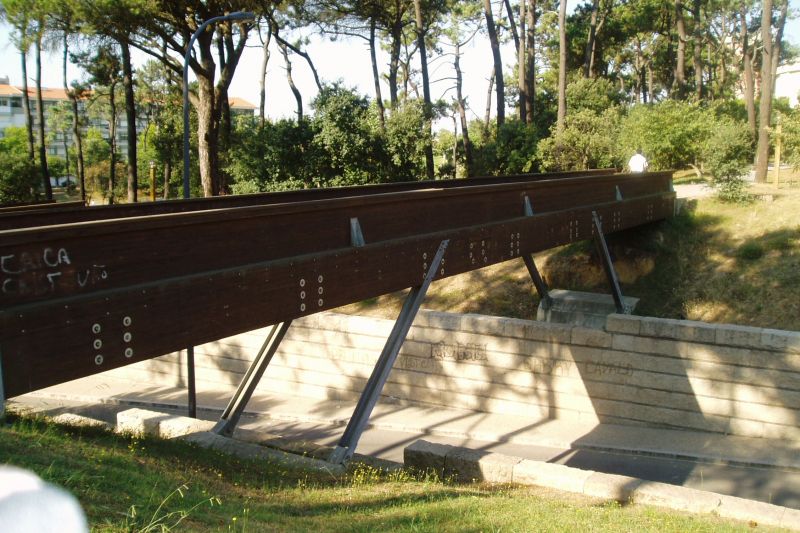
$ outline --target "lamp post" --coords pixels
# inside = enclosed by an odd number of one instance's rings
[[[189,126],[189,117],[188,76],[190,56],[195,42],[201,33],[210,25],[219,21],[234,20],[252,20],[256,16],[250,12],[235,12],[229,14],[212,18],[202,23],[190,38],[184,58],[183,79],[183,159],[184,166],[183,173],[183,198],[187,200],[190,196],[189,175],[190,171]],[[188,413],[190,417],[196,418],[196,392],[195,383],[194,350],[190,345],[187,349],[187,371]]]
[[[255,19],[255,15],[251,12],[236,12],[226,15],[214,17],[202,23],[194,33],[190,39],[184,58],[183,79],[183,159],[184,166],[183,173],[183,198],[187,200],[190,196],[189,177],[190,170],[189,127],[189,107],[188,76],[190,56],[195,42],[199,36],[208,26],[217,22],[231,20],[250,20]]]

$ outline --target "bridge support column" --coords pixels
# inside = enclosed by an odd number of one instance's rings
[[[376,404],[398,354],[431,283],[441,265],[449,240],[443,240],[428,269],[422,284],[411,289],[404,303],[403,307],[382,351],[351,418],[338,444],[329,457],[328,462],[340,465],[352,456],[373,409]]]
[[[604,235],[602,229],[602,224],[596,211],[592,211],[592,215],[594,228],[594,237],[595,245],[601,260],[611,291],[617,313],[624,314],[630,314],[631,310],[625,306],[622,293],[619,284],[618,277],[613,264]]]
[[[211,431],[217,434],[230,437],[233,433],[243,411],[250,399],[263,374],[277,350],[292,322],[290,320],[272,326],[259,352],[247,370],[236,391],[224,411],[220,419]]]

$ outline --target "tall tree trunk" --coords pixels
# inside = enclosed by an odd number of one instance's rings
[[[593,0],[589,31],[586,45],[584,53],[584,57],[583,74],[585,78],[593,77],[592,66],[592,58],[597,27],[597,18],[599,7],[599,0]]]
[[[116,83],[112,83],[110,87],[109,101],[110,107],[111,119],[109,123],[110,147],[110,161],[109,184],[108,192],[109,196],[109,204],[114,204],[114,187],[116,179],[116,132],[117,116],[115,92]]]
[[[400,58],[402,39],[402,21],[399,21],[391,27],[390,33],[391,37],[390,58],[389,73],[388,78],[390,93],[390,105],[394,110],[398,103],[398,73],[400,65]]]
[[[686,90],[685,67],[686,44],[688,37],[686,32],[685,21],[683,14],[683,5],[681,0],[675,0],[675,21],[676,31],[678,35],[678,40],[677,51],[674,75],[674,79],[675,87],[673,88],[679,98],[684,98]]]
[[[486,104],[484,120],[484,130],[487,131],[489,130],[491,110],[492,98],[492,94],[494,86],[495,76],[495,70],[492,66],[487,91],[486,100]]]
[[[518,54],[518,82],[519,100],[518,104],[519,110],[519,118],[522,123],[528,123],[527,112],[527,103],[528,99],[527,92],[527,69],[525,32],[526,16],[526,10],[527,6],[525,0],[520,0],[520,16],[519,29],[522,38],[517,38],[518,44],[517,50]]]
[[[260,84],[259,101],[259,122],[262,128],[265,124],[265,99],[266,91],[265,82],[268,64],[270,57],[269,45],[271,41],[271,28],[267,24],[267,35],[262,41],[262,59],[260,69],[259,86]]]
[[[748,118],[748,125],[753,139],[757,139],[757,131],[754,94],[755,94],[753,65],[752,62],[752,55],[749,43],[749,35],[746,15],[747,11],[745,3],[743,1],[740,7],[741,27],[741,35],[743,55],[744,95],[745,104]]]
[[[218,121],[214,118],[215,94],[213,83],[213,78],[210,79],[204,76],[198,76],[198,95],[196,108],[198,121],[198,158],[203,194],[207,197],[215,195],[218,188]]]
[[[279,48],[284,58],[287,81],[294,96],[296,101],[297,109],[296,113],[298,122],[302,120],[303,116],[303,109],[302,96],[299,90],[295,84],[292,77],[292,65],[288,55],[288,50],[286,46],[279,43]]]
[[[518,30],[510,0],[502,0],[507,13],[511,32],[515,45],[515,49],[518,55],[521,47],[524,43],[521,40],[521,34],[524,34],[524,29],[522,26],[518,32]],[[521,6],[520,15],[520,25],[524,24],[524,6]]]
[[[33,131],[33,123],[30,105],[28,82],[27,68],[26,51],[21,51],[22,84],[23,84],[22,106],[25,119],[27,142],[29,162],[34,163],[35,159],[35,145]]]
[[[82,139],[80,129],[80,117],[77,96],[74,90],[69,90],[67,74],[68,56],[68,34],[65,30],[63,37],[63,46],[62,67],[63,83],[64,89],[70,100],[72,113],[72,128],[73,142],[76,148],[76,171],[79,183],[79,187],[82,201],[86,202],[85,184],[84,161],[82,147]]]
[[[215,194],[228,194],[228,181],[229,176],[226,169],[228,160],[227,157],[231,144],[232,126],[232,118],[229,99],[228,92],[226,87],[217,87],[216,92],[216,100],[219,111],[219,140],[218,144],[220,165],[219,174],[218,187]]]
[[[41,41],[42,37],[41,32],[37,34],[35,41],[36,63],[36,87],[37,109],[38,128],[39,140],[39,156],[46,197],[49,201],[53,199],[52,188],[50,182],[50,176],[47,162],[45,129],[44,108],[41,87]]]
[[[526,116],[528,124],[533,123],[536,110],[535,107],[535,90],[536,86],[535,75],[535,60],[536,56],[535,39],[536,13],[536,0],[527,0],[528,4],[526,12],[527,23],[526,34],[526,60],[527,64],[526,69]]]
[[[777,70],[780,62],[780,58],[783,48],[782,43],[788,8],[788,0],[783,0],[780,4],[780,12],[776,24],[776,33],[771,64],[772,92],[773,100],[775,90],[777,75]]]
[[[759,113],[759,127],[756,157],[756,168],[755,181],[761,183],[766,182],[769,153],[769,129],[771,117],[772,91],[772,67],[773,45],[771,28],[772,6],[772,0],[762,0],[762,18],[761,25],[762,47],[761,84]]]
[[[487,24],[487,29],[492,50],[495,79],[496,94],[497,100],[496,104],[497,114],[497,122],[498,128],[503,125],[505,117],[505,109],[504,86],[501,55],[499,41],[491,8],[490,0],[484,0],[484,13]]]
[[[702,99],[704,93],[703,82],[702,48],[701,44],[704,32],[701,23],[701,10],[702,0],[694,0],[693,9],[694,26],[693,29],[693,61],[695,80],[695,97],[698,102]]]
[[[467,115],[466,117],[465,103],[462,92],[462,73],[460,67],[460,43],[456,42],[454,62],[454,68],[456,75],[456,95],[458,110],[460,121],[465,158],[465,172],[467,177],[473,176],[472,145],[469,136]],[[491,89],[489,94],[491,96]]]
[[[123,41],[119,41],[122,56],[123,78],[123,86],[125,101],[127,140],[127,161],[128,165],[127,178],[127,202],[133,203],[138,201],[138,183],[137,150],[136,107],[134,96],[133,81],[133,71],[131,60],[129,45]]]
[[[385,111],[381,94],[380,79],[376,54],[376,23],[375,19],[371,17],[370,20],[370,27],[369,48],[375,93],[375,100],[378,110],[381,132],[385,131]]]
[[[425,28],[422,13],[421,4],[421,0],[414,0],[415,17],[417,40],[417,44],[419,50],[423,89],[425,128],[425,146],[426,174],[429,181],[435,178],[433,151],[431,133],[432,107],[425,40]]]
[[[566,69],[567,51],[566,28],[566,12],[567,0],[560,0],[559,11],[559,62],[558,85],[557,131],[562,131],[565,125],[566,107]]]

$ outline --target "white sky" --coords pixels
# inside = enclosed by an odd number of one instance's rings
[[[373,99],[374,93],[369,54],[365,39],[344,39],[334,42],[322,37],[312,35],[306,50],[312,58],[322,80],[331,82],[342,78],[346,86],[353,87]],[[461,66],[464,78],[464,92],[468,101],[470,118],[483,117],[486,104],[486,92],[492,61],[488,40],[480,34],[463,48]],[[284,61],[273,44],[272,56],[268,67],[266,91],[266,112],[270,118],[293,117],[296,105],[285,78]],[[257,35],[252,34],[248,42],[251,47],[247,48],[236,70],[229,94],[245,99],[258,106],[261,52]],[[0,23],[0,76],[9,76],[12,85],[21,85],[20,61],[13,45],[9,41],[10,26]],[[313,77],[304,59],[292,54],[293,77],[302,94],[305,112],[310,113],[310,103],[317,92]],[[60,53],[56,51],[46,56],[43,72],[43,86],[62,87]],[[431,81],[454,76],[451,57],[439,58],[431,57]],[[432,83],[432,95],[435,100],[450,88],[445,97],[449,100],[454,96],[453,80]],[[800,35],[800,20],[787,21],[786,36],[789,41],[797,42]],[[516,63],[513,43],[507,43],[502,51],[506,71]],[[388,55],[380,51],[378,58],[380,73],[385,76],[388,71]],[[84,75],[74,66],[67,72],[71,81]],[[146,60],[147,55],[139,53],[134,56],[135,63],[140,64]],[[384,101],[389,99],[388,87],[384,81],[381,88]],[[790,0],[790,6],[796,10],[800,6],[800,0]],[[450,128],[450,120],[439,123],[441,127]],[[33,71],[33,65],[29,63],[29,76]],[[790,88],[789,92],[797,93],[797,89]],[[414,66],[418,69],[418,57]]]
[[[306,31],[311,40],[305,50],[311,57],[322,81],[332,82],[341,79],[346,87],[355,87],[361,93],[374,99],[374,89],[367,40],[353,38],[331,41],[327,38],[314,35]],[[470,118],[483,117],[486,101],[486,91],[492,64],[491,51],[486,40],[479,35],[472,42],[462,48],[461,68],[464,76],[464,92],[474,113]],[[269,118],[295,117],[296,102],[285,78],[285,63],[273,40],[267,74],[266,91],[266,113]],[[229,95],[243,98],[257,107],[259,100],[259,78],[262,53],[258,36],[253,32],[248,40],[248,45],[238,65],[229,91]],[[19,56],[10,40],[10,26],[0,23],[0,76],[8,76],[12,85],[21,85],[21,73]],[[454,80],[433,81],[454,76],[451,57],[429,58],[433,99],[439,97],[450,88],[445,96],[448,100],[454,96]],[[310,113],[310,104],[317,92],[312,73],[305,60],[296,54],[291,54],[293,79],[303,95],[304,113]],[[62,87],[61,52],[46,53],[42,73],[44,87]],[[513,43],[509,43],[504,51],[503,62],[508,68],[515,63]],[[388,72],[388,54],[379,51],[378,59],[380,74],[385,77]],[[70,64],[68,75],[70,81],[86,76],[78,69]],[[150,56],[134,50],[133,57],[135,66],[144,63]],[[384,79],[381,89],[384,100],[389,100],[389,89]],[[33,77],[33,53],[29,55],[28,76]],[[414,67],[419,68],[418,59],[415,57]],[[293,42],[299,33],[290,35]]]

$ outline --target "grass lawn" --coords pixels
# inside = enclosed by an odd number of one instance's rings
[[[472,531],[751,531],[753,525],[641,506],[625,506],[546,489],[503,486],[456,485],[406,473],[380,474],[370,467],[355,466],[343,480],[317,476],[298,471],[288,471],[269,463],[241,460],[182,442],[121,436],[98,429],[59,426],[44,419],[11,414],[0,428],[0,461],[31,469],[48,481],[61,485],[78,497],[95,531],[162,531],[161,526],[183,531]]]
[[[800,187],[762,185],[750,190],[761,198],[749,204],[725,204],[711,197],[691,201],[691,207],[673,219],[608,236],[624,295],[641,298],[635,314],[795,330],[800,328]],[[430,289],[423,307],[443,311],[496,315],[528,319],[535,318],[538,298],[522,261],[515,260],[435,282]],[[609,293],[603,270],[590,242],[582,242],[536,254],[536,263],[551,288],[568,289]],[[339,308],[343,312],[395,318],[402,302],[402,292]]]

